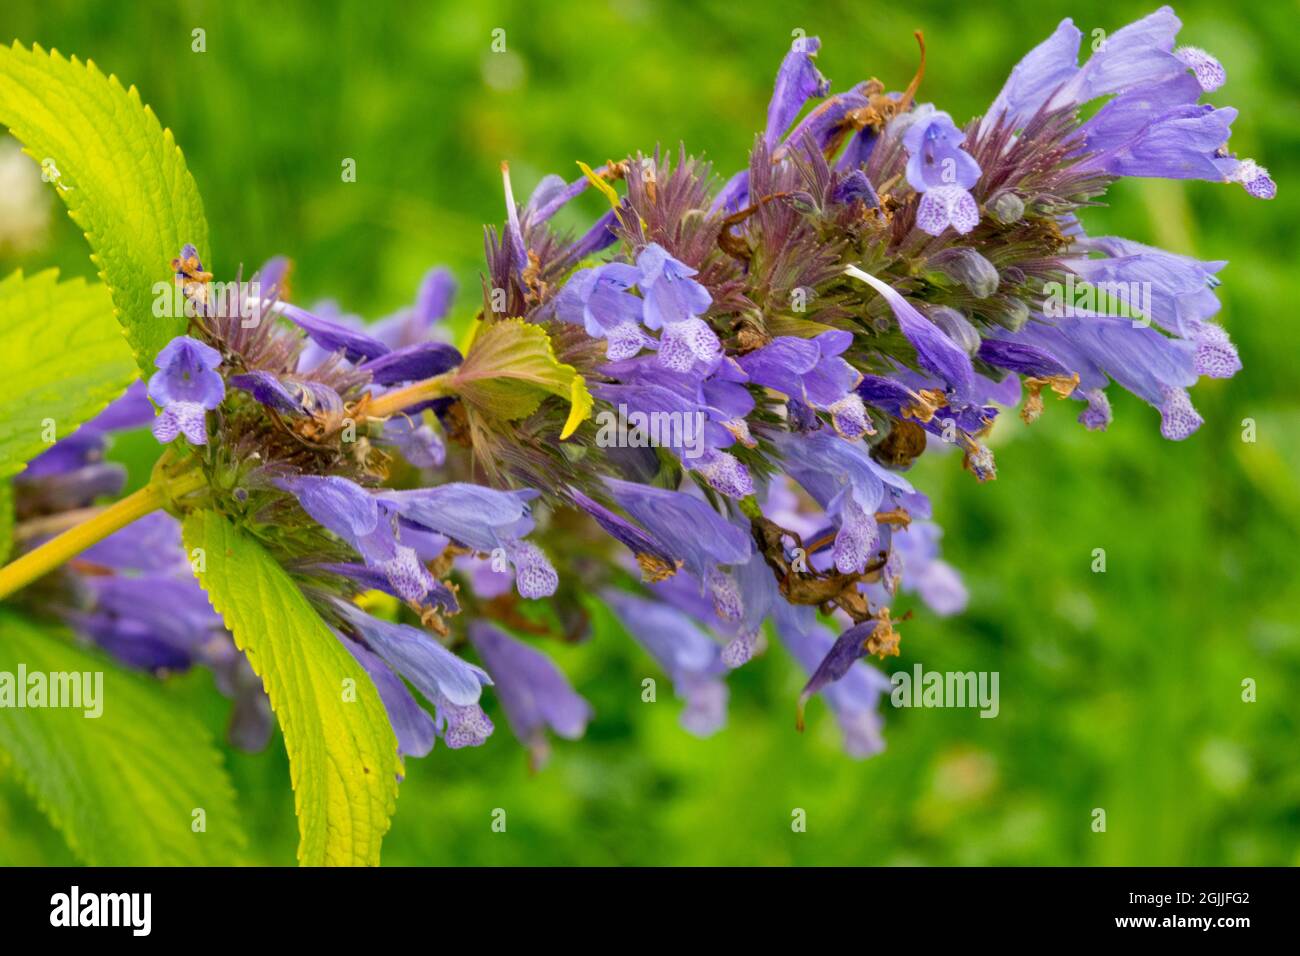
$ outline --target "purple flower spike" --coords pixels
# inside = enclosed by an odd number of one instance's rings
[[[515,736],[529,751],[532,765],[536,770],[544,764],[549,750],[545,734],[548,729],[563,738],[573,740],[582,737],[593,713],[590,704],[573,690],[566,678],[548,657],[487,623],[476,621],[469,626],[469,639],[478,652],[494,682],[493,686]]]
[[[903,136],[903,143],[909,154],[906,172],[909,183],[922,197],[917,213],[917,227],[931,235],[938,236],[950,225],[961,234],[969,233],[979,222],[979,210],[969,191],[979,179],[981,171],[977,163],[961,146],[965,136],[955,127],[950,115],[927,105],[917,109]]]
[[[221,355],[217,350],[188,336],[181,336],[174,339],[160,351],[156,359],[158,370],[149,381],[149,396],[162,407],[162,413],[154,420],[153,433],[159,442],[167,444],[183,433],[192,445],[206,445],[206,411],[217,407],[225,396],[225,386],[220,374],[214,370],[221,364]]]

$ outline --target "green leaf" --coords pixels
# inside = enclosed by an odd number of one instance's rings
[[[515,420],[531,414],[549,393],[571,402],[570,414],[560,437],[567,438],[593,411],[593,401],[582,376],[571,366],[559,363],[545,328],[517,318],[490,323],[480,328],[461,366],[451,378],[450,385],[459,396],[486,416],[500,420]]]
[[[382,840],[394,811],[400,767],[396,739],[379,696],[367,674],[322,621],[287,574],[261,546],[215,512],[195,512],[184,521],[186,550],[202,549],[207,569],[198,575],[211,600],[265,686],[284,735],[300,830],[299,862],[304,865],[378,865]]]
[[[0,407],[0,479],[18,473],[28,461],[49,447],[49,438],[64,439],[81,424],[98,413],[136,377],[135,365],[111,318],[112,307],[105,287],[78,279],[60,283],[52,269],[28,278],[17,272],[0,281],[0,382],[4,385],[6,400]],[[53,423],[52,436],[47,427],[47,420]]]
[[[87,236],[100,277],[111,293],[114,308],[143,374],[152,374],[154,356],[172,338],[185,332],[186,317],[162,318],[153,315],[154,283],[174,280],[170,263],[186,242],[195,244],[206,264],[208,233],[199,192],[169,129],[164,129],[133,87],[125,90],[116,77],[104,75],[93,63],[66,59],[56,52],[14,46],[0,48],[0,120],[51,177],[72,218]]]
[[[12,483],[6,480],[0,479],[0,566],[6,562],[12,550],[14,525],[14,503]]]
[[[30,794],[80,858],[91,865],[234,865],[241,862],[245,838],[237,818],[235,795],[206,729],[157,683],[117,668],[102,655],[82,648],[10,611],[0,610],[0,744],[0,768],[11,764]],[[102,685],[94,698],[103,713],[95,718],[85,716],[88,698],[80,698],[80,707],[16,708],[21,667],[30,683],[32,675],[49,674],[102,675]],[[197,810],[203,810],[203,829],[196,833]]]

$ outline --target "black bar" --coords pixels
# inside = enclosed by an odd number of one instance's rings
[[[271,942],[369,943],[423,938],[446,946],[459,936],[489,941],[517,933],[536,941],[557,942],[557,932],[591,940],[597,931],[612,944],[719,936],[731,942],[790,939],[810,945],[857,933],[863,946],[887,944],[889,932],[903,933],[898,942],[963,937],[986,946],[1015,941],[1066,941],[1100,936],[1185,943],[1198,937],[1222,945],[1262,930],[1276,935],[1294,923],[1297,877],[1290,869],[546,869],[394,869],[363,871],[271,869],[50,869],[4,870],[0,896],[0,923],[7,943],[32,934],[54,939],[71,934],[130,942],[143,938],[205,944]],[[69,922],[74,885],[82,914],[120,912],[118,926],[54,926],[51,919]],[[143,925],[143,907],[128,909],[120,896],[101,909],[100,894],[149,894],[149,934],[135,934]]]

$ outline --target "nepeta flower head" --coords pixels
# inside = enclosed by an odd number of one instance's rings
[[[148,391],[150,397],[163,407],[153,426],[153,433],[160,442],[167,444],[183,433],[191,444],[202,445],[207,443],[206,412],[217,407],[225,396],[225,383],[216,369],[221,363],[221,355],[216,349],[189,336],[180,336],[169,343],[157,356],[156,363],[159,370],[150,379]]]
[[[942,560],[929,500],[902,476],[933,445],[957,445],[963,465],[983,482],[997,477],[988,432],[1045,416],[1047,394],[1080,403],[1079,422],[1100,431],[1112,420],[1108,389],[1116,383],[1156,408],[1165,438],[1188,439],[1202,422],[1189,397],[1200,376],[1228,378],[1242,368],[1214,294],[1225,266],[1113,236],[1089,237],[1087,213],[1119,178],[1137,176],[1236,182],[1261,198],[1277,191],[1265,169],[1227,149],[1234,110],[1199,102],[1226,74],[1210,53],[1176,45],[1179,20],[1165,7],[1115,32],[1080,65],[1080,32],[1068,19],[1017,65],[985,115],[960,125],[933,104],[918,103],[922,70],[894,93],[873,79],[834,92],[813,61],[821,41],[802,38],[784,57],[750,158],[721,176],[685,151],[630,154],[570,181],[547,176],[521,206],[505,174],[505,222],[485,230],[484,299],[466,355],[438,338],[454,285],[444,271],[427,273],[413,305],[371,326],[329,304],[306,309],[290,301],[286,262],[267,264],[258,301],[222,305],[192,247],[174,265],[195,312],[190,332],[160,353],[149,393],[162,407],[154,433],[203,445],[207,410],[222,430],[202,453],[173,448],[168,466],[201,470],[204,502],[233,517],[271,552],[372,678],[405,754],[427,753],[440,732],[451,747],[482,743],[492,729],[478,699],[491,671],[513,730],[536,754],[548,733],[579,736],[591,712],[549,661],[491,624],[526,621],[518,600],[550,598],[557,637],[581,638],[587,613],[579,595],[599,593],[687,699],[684,724],[708,734],[725,722],[726,673],[761,653],[768,621],[810,676],[800,703],[824,693],[856,755],[879,750],[881,675],[860,659],[899,653],[898,609],[916,598],[940,616],[960,611],[968,597],[956,570]],[[610,206],[575,237],[552,228],[557,211],[588,188]],[[121,480],[89,460],[46,490],[60,501]],[[597,411],[655,422],[654,440],[630,440],[591,421]],[[1114,315],[1107,297],[1065,298],[1075,287],[1144,289]],[[375,590],[404,602],[371,616]],[[432,719],[405,688],[404,677],[436,708]],[[456,655],[464,645],[478,650],[487,673]],[[105,597],[126,609],[133,584]],[[817,620],[818,611],[843,629],[838,639]],[[154,620],[149,634],[178,639]],[[247,304],[264,321],[245,323]]]

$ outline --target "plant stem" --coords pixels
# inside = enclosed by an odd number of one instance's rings
[[[91,546],[135,521],[163,507],[170,500],[198,489],[206,480],[202,472],[195,469],[167,482],[157,476],[149,485],[104,509],[88,519],[18,558],[0,570],[0,601],[63,564]]]
[[[410,385],[403,388],[390,391],[370,401],[365,410],[367,416],[373,418],[386,418],[408,407],[452,394],[449,375],[445,373]]]
[[[20,544],[32,539],[63,532],[103,512],[104,507],[89,507],[71,511],[67,511],[31,519],[16,525],[13,531],[13,540]]]

